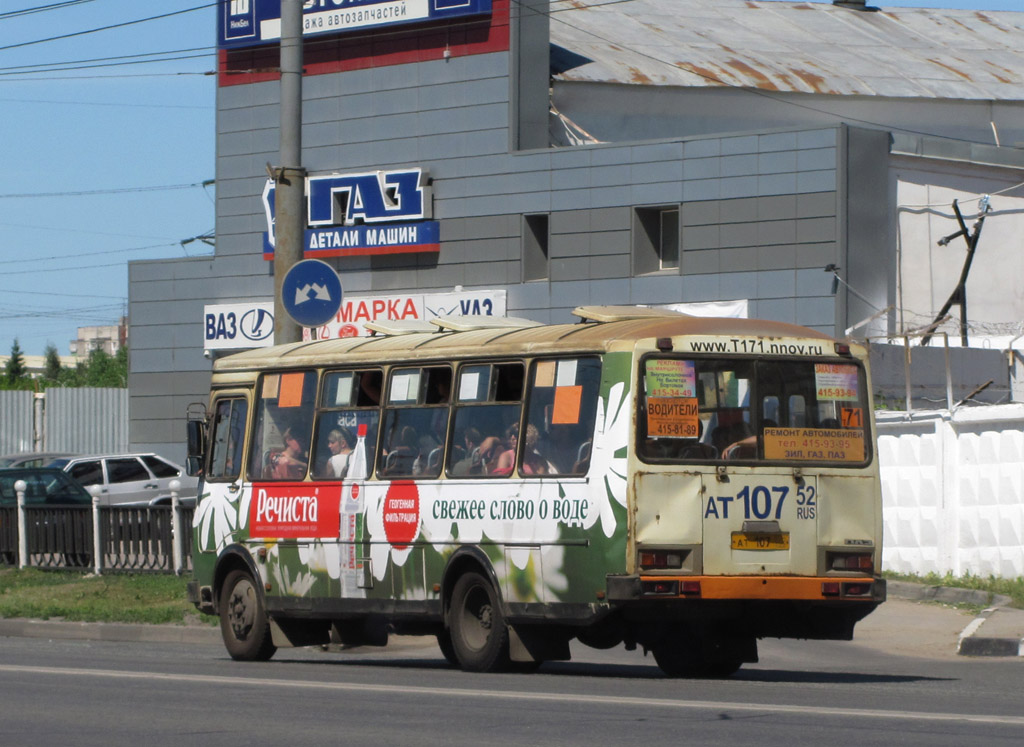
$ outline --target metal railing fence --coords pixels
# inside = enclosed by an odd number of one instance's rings
[[[175,498],[171,506],[100,506],[97,498],[91,506],[26,506],[20,493],[18,506],[0,507],[0,566],[58,569],[87,569],[94,572],[148,572],[180,574],[191,570],[191,529],[194,507],[181,505]]]

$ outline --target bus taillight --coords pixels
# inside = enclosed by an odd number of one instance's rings
[[[675,580],[643,580],[641,586],[642,595],[673,596],[678,596],[679,592],[679,582]]]
[[[839,596],[840,592],[840,584],[837,582],[824,582],[822,585],[822,595],[827,597],[830,596]]]
[[[873,559],[871,554],[830,553],[830,561],[829,566],[831,570],[842,571],[860,571],[869,573],[873,571]]]
[[[842,583],[842,596],[867,596],[871,594],[872,588],[872,582],[858,582],[854,583]]]
[[[683,554],[677,551],[653,550],[640,550],[640,566],[644,569],[678,569],[682,567],[683,559]]]

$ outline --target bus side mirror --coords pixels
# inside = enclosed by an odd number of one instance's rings
[[[187,449],[186,470],[190,476],[196,476],[201,472],[202,464],[204,460],[205,444],[205,432],[204,423],[199,420],[189,420],[187,423]]]

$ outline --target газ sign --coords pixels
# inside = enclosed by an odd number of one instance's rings
[[[427,220],[432,214],[432,201],[428,175],[421,168],[407,170],[312,176],[306,178],[305,191],[307,202],[307,229],[304,235],[304,257],[309,258],[340,256],[356,256],[439,251],[439,223]],[[268,230],[264,237],[264,259],[273,260],[275,187],[268,179],[262,195]]]

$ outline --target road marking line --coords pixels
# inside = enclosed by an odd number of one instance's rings
[[[828,716],[884,718],[894,720],[961,722],[1024,726],[1024,716],[1005,716],[984,714],[944,713],[829,707],[802,705],[764,704],[711,701],[674,700],[637,697],[514,691],[491,692],[473,689],[321,682],[317,681],[152,672],[130,672],[110,670],[11,665],[0,665],[0,672],[47,675],[195,683],[222,686],[268,687],[396,694],[409,694],[484,699],[597,704],[604,706],[727,711]]]

